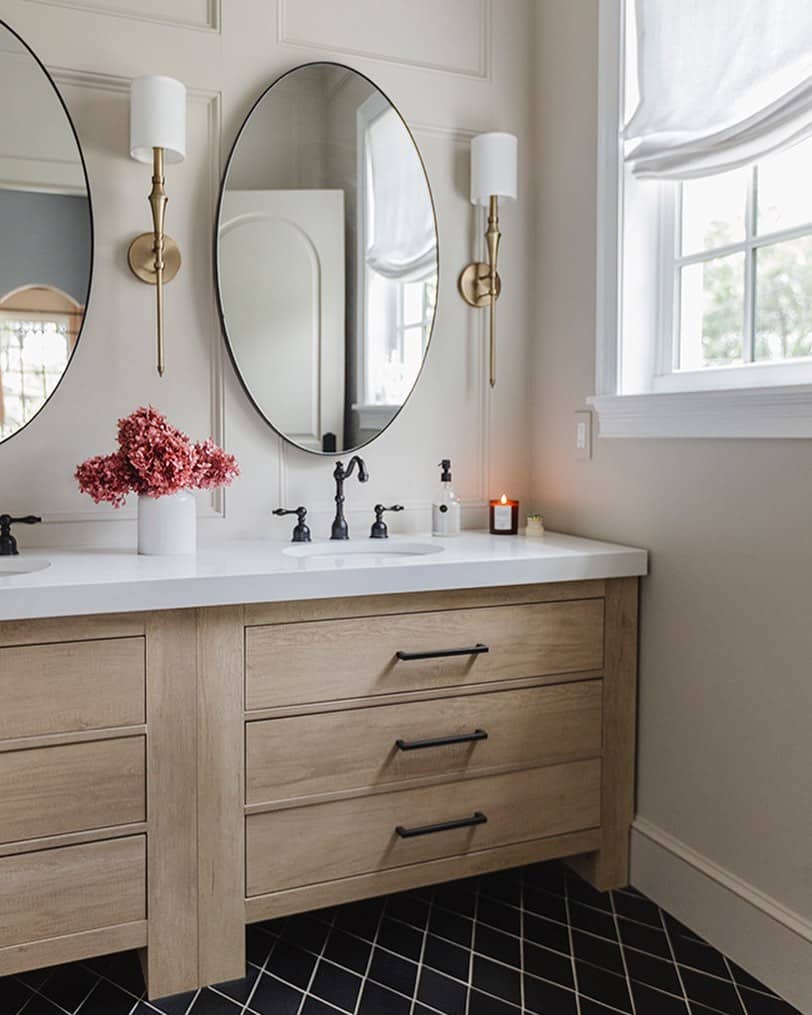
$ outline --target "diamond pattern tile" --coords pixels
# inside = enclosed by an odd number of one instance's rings
[[[343,1015],[801,1015],[775,993],[636,890],[600,894],[560,863],[552,862],[253,925],[247,929],[247,977],[161,1000],[147,1001],[138,956],[129,952],[0,979],[0,1015]]]

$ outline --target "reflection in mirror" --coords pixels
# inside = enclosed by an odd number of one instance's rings
[[[91,216],[86,176],[74,129],[51,79],[27,47],[0,22],[0,121],[0,299],[0,442],[25,426],[42,408],[63,376],[77,341],[87,300],[92,256]]]
[[[222,192],[217,247],[219,293],[224,327],[235,366],[257,409],[280,434],[301,447],[316,452],[344,452],[368,442],[390,423],[410,394],[422,367],[433,325],[437,291],[437,231],[430,190],[419,152],[400,114],[368,78],[342,65],[318,63],[302,66],[282,77],[261,96],[242,128],[229,161]]]

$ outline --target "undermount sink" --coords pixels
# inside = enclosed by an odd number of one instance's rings
[[[445,550],[442,545],[430,543],[366,539],[357,541],[341,541],[317,543],[304,543],[292,545],[284,549],[285,554],[293,557],[316,558],[342,558],[362,556],[373,557],[417,557],[436,554]]]
[[[22,556],[11,556],[9,557],[0,557],[0,577],[18,575],[23,575],[40,571],[50,567],[50,561],[43,558],[37,558]]]

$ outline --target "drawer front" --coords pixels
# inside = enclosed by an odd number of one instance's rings
[[[145,790],[145,741],[143,737],[126,738],[0,753],[0,842],[9,842],[143,821],[146,815]]]
[[[532,767],[601,756],[602,683],[594,680],[513,691],[504,691],[319,714],[249,722],[246,731],[246,803],[253,804],[368,787],[410,779],[510,766]],[[469,736],[473,739],[446,744],[422,744],[427,740]]]
[[[146,919],[146,852],[144,835],[126,838],[17,855],[0,858],[0,948]]]
[[[599,669],[603,662],[603,599],[444,611],[417,614],[247,627],[246,632],[246,706],[249,710],[460,685],[464,686],[488,681]],[[437,656],[429,659],[399,659],[397,653],[452,652],[485,644],[488,652]]]
[[[141,724],[145,721],[145,641],[143,636],[7,648],[0,649],[0,739],[12,738]]]
[[[507,774],[251,815],[246,820],[247,894],[252,896],[425,861],[598,826],[600,821],[600,760],[593,760]],[[476,814],[485,814],[486,823],[406,837],[395,832],[399,826],[407,830],[470,818]]]

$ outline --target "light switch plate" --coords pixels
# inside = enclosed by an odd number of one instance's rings
[[[575,412],[575,441],[576,459],[581,460],[590,460],[592,457],[592,411],[584,410]]]

